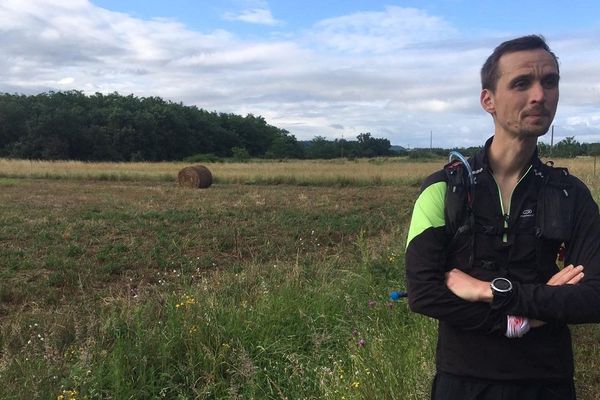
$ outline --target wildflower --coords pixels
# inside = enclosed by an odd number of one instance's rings
[[[359,336],[358,335],[358,332],[355,328],[352,332],[352,336],[355,337]]]
[[[389,308],[393,308],[394,304],[393,302],[389,301],[387,302],[386,303],[386,307]]]
[[[354,388],[358,389],[360,385],[360,382],[358,381],[354,381],[353,383],[352,381],[351,387]]]
[[[75,390],[63,390],[61,394],[57,396],[57,400],[77,400],[77,396],[78,392]]]
[[[369,300],[368,303],[369,308],[372,308],[378,303],[374,300]]]
[[[184,295],[181,302],[177,304],[176,303],[176,308],[185,307],[191,306],[192,305],[196,303],[196,301],[193,297],[188,295]]]
[[[361,338],[357,343],[357,346],[363,348],[364,348],[366,343],[365,339]]]

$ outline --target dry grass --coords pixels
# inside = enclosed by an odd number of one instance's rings
[[[596,159],[593,157],[576,157],[578,158],[566,159],[551,159],[554,161],[554,165],[560,167],[565,167],[569,169],[570,173],[578,177],[589,186],[598,186],[597,184],[600,179],[600,159]]]
[[[335,160],[299,160],[278,162],[274,161],[256,161],[245,163],[204,163],[212,172],[214,183],[324,185],[334,184],[341,185],[386,185],[402,183],[416,184],[429,174],[445,164],[445,159],[421,161],[412,161],[405,158],[379,158],[354,160],[339,159]],[[0,177],[9,178],[29,178],[124,181],[169,181],[176,182],[178,172],[189,164],[181,162],[133,162],[129,163],[107,162],[50,161],[0,159]],[[574,159],[554,159],[555,165],[566,167],[588,185],[594,187],[600,178],[600,163],[595,167],[594,157],[579,157]]]
[[[64,179],[100,179],[112,176],[116,180],[123,178],[122,180],[160,180],[166,177],[176,177],[178,170],[182,168],[184,164],[168,163],[142,163],[93,162],[70,161],[15,160],[9,159],[0,159],[0,176],[14,178],[41,178]]]
[[[334,160],[328,161],[302,160],[278,162],[220,163],[204,163],[211,171],[216,183],[286,183],[313,184],[337,182],[346,183],[388,184],[400,182],[418,181],[443,164],[443,160],[423,162],[412,162],[399,158],[387,158],[372,160]],[[179,162],[139,163],[117,163],[101,162],[95,163],[72,161],[40,161],[0,159],[0,177],[15,178],[80,179],[115,180],[127,180],[176,181],[178,172],[189,164]]]

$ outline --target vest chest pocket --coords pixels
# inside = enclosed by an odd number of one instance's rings
[[[571,235],[571,231],[573,224],[575,200],[574,192],[570,186],[559,182],[551,182],[546,184],[539,193],[538,204],[538,211],[536,219],[536,236],[546,239],[562,242],[568,242]]]

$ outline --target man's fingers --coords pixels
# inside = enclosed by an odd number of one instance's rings
[[[577,275],[567,282],[567,284],[576,284],[580,282],[583,278],[584,277],[584,273],[582,272],[578,274]]]
[[[549,285],[556,286],[566,284],[574,284],[579,282],[583,277],[583,266],[580,265],[576,267],[570,265],[565,267],[560,271],[550,278],[550,280],[546,283]]]
[[[549,285],[560,285],[565,282],[562,282],[564,276],[573,270],[574,266],[572,265],[568,265],[551,277],[547,283]]]
[[[532,328],[535,328],[540,327],[546,324],[546,322],[538,320],[533,319],[529,321]]]

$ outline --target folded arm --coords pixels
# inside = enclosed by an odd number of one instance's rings
[[[446,245],[448,240],[444,224],[444,195],[446,187],[445,182],[439,182],[429,186],[421,193],[415,205],[408,236],[406,254],[406,273],[409,305],[413,311],[417,312],[439,320],[461,329],[481,332],[487,334],[503,334],[506,330],[506,312],[491,308],[489,304],[465,301],[447,288],[445,281],[447,252]]]

